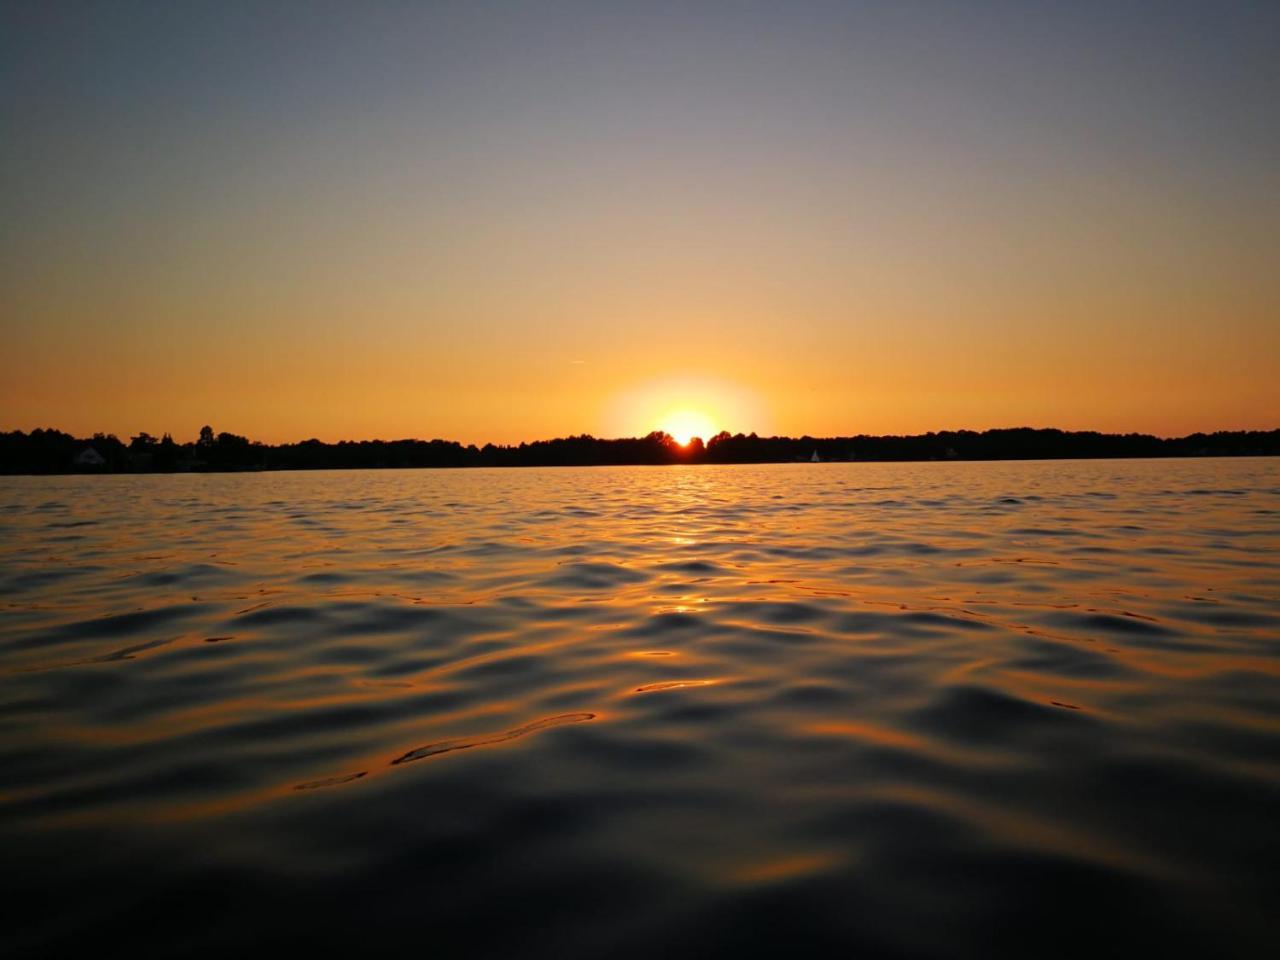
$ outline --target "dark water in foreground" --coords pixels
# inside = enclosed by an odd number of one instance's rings
[[[1280,461],[1201,460],[394,472],[0,480],[0,830],[4,955],[139,948],[149,955],[401,947],[426,955],[590,956],[838,953],[895,956],[1243,954],[1275,951],[1280,880]]]

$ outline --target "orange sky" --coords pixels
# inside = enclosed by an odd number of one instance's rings
[[[141,35],[101,11],[78,11],[80,29],[9,11],[0,149],[0,428],[168,433],[190,440],[203,423],[268,441],[412,436],[507,442],[585,432],[606,436],[642,434],[684,410],[731,431],[826,435],[1025,425],[1172,433],[1280,426],[1280,186],[1273,15],[1233,5],[1214,22],[1190,21],[1172,6],[1157,30],[1041,12],[1014,23],[982,7],[966,18],[819,4],[724,21],[707,12],[377,10],[260,25],[247,47],[235,14],[190,24],[177,15]]]

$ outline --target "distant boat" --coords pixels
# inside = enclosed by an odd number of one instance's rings
[[[818,453],[815,448],[809,461],[816,463],[822,461]]]

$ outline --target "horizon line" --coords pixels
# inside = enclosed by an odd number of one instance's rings
[[[700,440],[705,446],[720,437],[774,440],[825,442],[862,439],[913,439],[950,434],[978,435],[1019,431],[1052,432],[1068,435],[1094,435],[1106,437],[1139,437],[1166,441],[1185,440],[1192,437],[1228,434],[1264,434],[1280,432],[1280,425],[1267,428],[1216,428],[1212,430],[1197,430],[1181,434],[1161,434],[1136,430],[1112,431],[1089,428],[1071,429],[1053,426],[1033,426],[1026,423],[1006,426],[978,428],[958,427],[899,433],[796,434],[751,432],[720,430],[708,437],[693,436],[683,444],[669,433],[657,428],[642,434],[608,437],[585,432],[515,441],[477,443],[439,436],[344,437],[336,440],[324,440],[314,435],[292,440],[265,441],[227,430],[212,431],[215,438],[224,435],[241,438],[262,446],[291,446],[315,442],[330,445],[360,443],[446,443],[479,450],[489,447],[509,449],[536,444],[586,439],[598,442],[637,441],[659,435],[684,448]],[[115,432],[99,430],[80,436],[57,427],[45,426],[24,430],[20,428],[0,429],[0,436],[47,434],[59,434],[89,443],[98,438],[113,438],[125,444],[136,437],[146,437],[160,442],[167,435],[177,444],[198,443],[203,427],[192,440],[179,440],[170,433],[152,434],[144,429],[132,434],[126,431],[124,439]]]

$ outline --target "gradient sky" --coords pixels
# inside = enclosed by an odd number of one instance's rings
[[[844,435],[1022,424],[1179,434],[1201,429],[1280,427],[1280,3],[385,3],[1,3],[0,8],[0,428],[169,433],[190,440],[203,423],[268,441],[410,436],[505,442],[576,433],[639,435],[686,409],[730,430]]]

